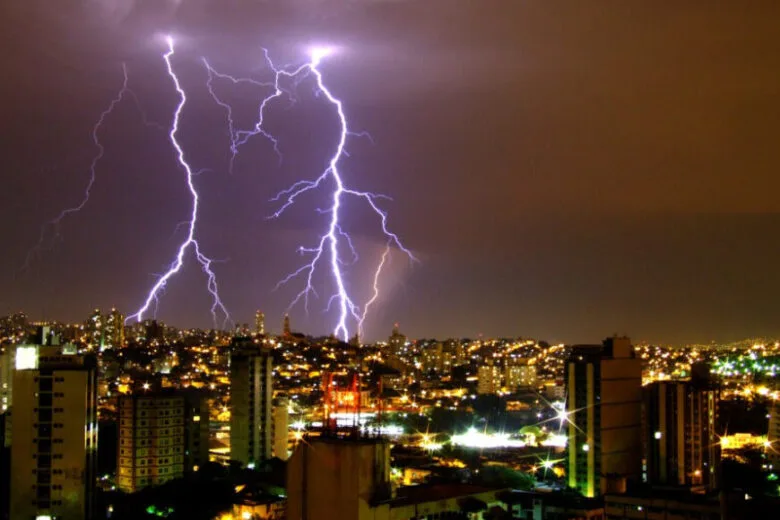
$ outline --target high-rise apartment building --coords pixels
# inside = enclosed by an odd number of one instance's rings
[[[769,444],[769,448],[767,451],[768,459],[773,471],[776,472],[780,470],[780,402],[774,401],[769,408],[769,424],[767,440]]]
[[[289,338],[292,334],[290,319],[289,315],[285,314],[283,321],[283,335],[285,338]]]
[[[460,366],[467,363],[466,349],[465,345],[458,340],[454,339],[450,339],[444,342],[444,350],[451,356],[450,362],[452,367]]]
[[[643,435],[647,481],[651,483],[690,486],[703,486],[709,489],[715,489],[718,483],[717,472],[720,465],[720,445],[716,430],[719,396],[718,390],[710,388],[697,388],[689,382],[678,382],[664,381],[651,384],[644,391],[644,404],[645,427]]]
[[[230,404],[231,417],[230,422],[230,452],[231,459],[248,466],[272,458],[272,424],[273,418],[272,397],[273,393],[272,374],[272,358],[271,349],[250,339],[236,339],[233,343],[230,359],[230,379],[231,383]]]
[[[55,518],[59,520],[78,520],[92,518],[96,471],[97,435],[97,371],[94,357],[69,354],[69,347],[42,345],[25,345],[17,348],[13,381],[14,397],[12,429],[11,466],[13,478],[11,486],[10,517],[16,519]]]
[[[104,328],[104,347],[113,348],[119,348],[125,345],[124,325],[125,317],[116,308],[112,308],[109,314],[104,319],[105,323]]]
[[[105,334],[104,325],[104,317],[99,309],[95,309],[84,324],[84,329],[87,334],[87,341],[90,348],[98,349],[102,347],[104,343],[104,332]]]
[[[519,388],[527,388],[536,386],[537,380],[536,365],[531,365],[527,364],[517,364],[507,365],[505,368],[505,386],[513,392]]]
[[[265,335],[265,314],[261,311],[257,309],[255,316],[255,333],[258,335]]]
[[[273,422],[272,426],[273,432],[273,456],[282,460],[287,460],[288,456],[289,411],[288,410],[289,402],[287,397],[277,397],[273,402]]]
[[[641,477],[641,412],[642,404],[641,381],[641,361],[636,358],[629,339],[624,337],[614,337],[606,339],[602,346],[575,346],[566,364],[565,377],[567,388],[566,414],[568,430],[568,461],[567,476],[569,486],[577,489],[588,498],[609,492],[621,492],[625,490],[627,482],[638,482]]]
[[[424,345],[421,351],[421,368],[424,373],[429,373],[434,372],[438,374],[444,374],[449,366],[445,361],[446,356],[442,342],[436,342],[436,343]]]
[[[6,426],[9,415],[8,413],[0,413],[0,519],[4,520],[8,520],[8,507],[10,499],[10,485],[11,479],[10,456],[10,445],[5,443],[5,438],[7,430]]]
[[[501,388],[502,376],[500,367],[492,364],[489,364],[478,367],[478,381],[477,394],[496,394]]]
[[[0,346],[0,414],[7,412],[12,403],[13,374],[16,345],[10,344],[8,345]]]
[[[402,357],[405,352],[406,341],[407,339],[405,335],[401,334],[399,328],[399,324],[395,323],[392,332],[388,339],[388,347],[389,353],[393,355],[398,357]]]
[[[120,397],[118,402],[119,418],[118,474],[117,483],[120,490],[131,493],[149,486],[155,486],[180,477],[208,461],[208,414],[207,401],[198,394],[164,390],[156,392],[140,392]]]
[[[720,466],[720,444],[716,429],[720,392],[708,379],[699,380],[695,377],[690,381],[663,381],[652,383],[643,389],[643,443],[644,447],[643,478],[651,484],[703,487],[709,490],[715,490],[719,483],[718,473]]]

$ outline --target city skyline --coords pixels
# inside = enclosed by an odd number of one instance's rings
[[[263,308],[273,331],[296,290],[272,292],[276,282],[299,263],[294,248],[315,236],[319,225],[303,210],[283,223],[266,221],[274,206],[266,201],[305,172],[315,171],[333,145],[327,140],[330,116],[310,101],[273,117],[287,153],[279,168],[269,147],[259,143],[240,158],[232,175],[227,172],[228,144],[223,115],[207,96],[200,56],[208,56],[218,68],[239,74],[260,73],[263,45],[292,63],[313,39],[341,44],[345,53],[326,65],[333,89],[345,101],[356,129],[369,131],[374,139],[351,143],[347,175],[367,189],[391,194],[390,219],[421,263],[410,267],[400,255],[392,257],[381,297],[367,319],[366,339],[385,339],[395,321],[409,337],[525,336],[567,343],[592,342],[612,333],[626,333],[639,340],[686,343],[780,336],[773,309],[780,284],[773,265],[780,249],[771,238],[779,230],[774,117],[777,112],[779,38],[771,23],[780,13],[774,2],[760,2],[749,12],[730,5],[714,11],[687,1],[668,9],[657,6],[506,6],[493,12],[457,2],[432,2],[365,3],[323,16],[325,4],[299,2],[290,7],[242,4],[233,15],[183,6],[177,10],[148,12],[128,1],[129,11],[89,11],[82,21],[73,5],[55,13],[32,2],[1,7],[8,40],[19,52],[6,58],[10,81],[4,87],[6,188],[0,198],[4,245],[1,315],[25,308],[31,315],[68,321],[80,319],[93,307],[117,307],[129,315],[177,247],[176,225],[185,218],[189,203],[165,133],[146,126],[132,101],[122,105],[100,134],[106,148],[89,205],[61,225],[61,235],[22,272],[18,272],[42,225],[81,196],[95,148],[90,135],[93,122],[122,84],[121,63],[127,63],[130,84],[148,120],[167,126],[177,99],[161,69],[159,32],[169,30],[183,39],[178,67],[193,96],[181,137],[197,169],[209,169],[196,178],[204,195],[202,238],[213,256],[225,303],[238,322],[252,323],[255,309]],[[160,301],[158,317],[169,324],[210,327],[209,298],[199,266],[191,260]],[[321,312],[323,301],[306,317],[300,308],[290,312],[295,329],[318,335],[331,331],[333,318]],[[377,258],[383,249],[355,213],[353,236],[368,258]],[[361,272],[357,291],[369,295],[370,272]],[[251,96],[238,92],[236,104],[251,107]]]

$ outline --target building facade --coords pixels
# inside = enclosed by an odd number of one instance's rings
[[[55,518],[59,520],[78,520],[91,518],[96,478],[97,444],[97,373],[95,357],[68,354],[68,347],[44,345],[25,345],[17,348],[14,377],[14,401],[12,426],[11,469],[13,477],[11,487],[10,518]]]
[[[16,345],[10,344],[8,345],[0,346],[0,414],[8,411],[12,404],[13,373]]]
[[[624,337],[607,338],[601,346],[575,346],[566,365],[565,376],[567,389],[566,408],[566,425],[568,432],[567,474],[569,487],[575,488],[587,497],[593,497],[609,492],[623,492],[630,481],[641,481],[642,436],[641,413],[642,402],[641,383],[641,361],[636,358],[629,339]]]
[[[208,461],[208,413],[206,401],[194,395],[187,395],[172,392],[139,393],[120,397],[118,402],[119,416],[119,439],[117,473],[117,484],[120,490],[131,493],[149,486],[159,485],[182,476]]]
[[[257,309],[255,316],[255,333],[258,335],[265,335],[265,314],[261,311]]]
[[[692,382],[660,381],[643,388],[644,415],[643,441],[644,448],[643,469],[643,479],[652,484],[673,485],[701,487],[714,491],[718,486],[721,449],[716,427],[718,414],[719,392],[716,388],[698,385]]]
[[[393,488],[390,478],[390,444],[383,438],[331,437],[326,436],[308,439],[298,444],[287,466],[287,520],[397,520],[487,518],[487,511],[507,513],[498,496],[509,490],[484,488],[479,486],[450,483]]]
[[[230,421],[231,459],[247,466],[272,458],[273,438],[272,432],[273,424],[273,415],[272,398],[273,394],[271,349],[250,340],[236,340],[232,347],[230,361],[230,375],[231,387],[230,410],[231,414]]]
[[[481,395],[484,394],[496,394],[501,388],[502,376],[500,367],[491,364],[487,365],[479,366],[477,373],[478,378],[477,385],[477,393]]]
[[[518,365],[508,365],[505,369],[505,385],[510,391],[515,391],[519,388],[529,388],[537,386],[537,380],[536,365],[520,364]]]
[[[399,328],[399,324],[395,323],[392,332],[388,339],[388,347],[389,353],[400,358],[405,354],[406,344],[407,339],[405,335],[401,334]]]
[[[282,460],[287,460],[288,456],[288,450],[289,412],[288,410],[289,402],[287,397],[279,397],[274,400],[273,411],[273,422],[272,426],[273,430],[273,456]]]
[[[769,444],[768,457],[769,461],[772,466],[772,470],[776,471],[780,470],[780,402],[775,401],[769,409],[769,424],[767,440]]]

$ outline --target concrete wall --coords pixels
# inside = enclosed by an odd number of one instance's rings
[[[388,520],[389,511],[387,507],[371,508],[371,501],[389,489],[389,443],[380,439],[359,440],[329,439],[311,439],[300,443],[288,463],[287,488],[288,500],[286,520]]]

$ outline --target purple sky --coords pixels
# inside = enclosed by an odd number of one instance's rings
[[[314,178],[335,145],[336,121],[327,104],[313,96],[310,82],[300,84],[298,104],[272,108],[268,127],[280,138],[284,161],[279,167],[268,143],[255,140],[243,151],[232,174],[227,172],[228,140],[223,111],[207,96],[201,55],[222,71],[268,80],[260,49],[265,46],[280,63],[301,62],[306,45],[327,41],[343,48],[322,67],[330,86],[343,101],[353,129],[370,131],[374,140],[352,139],[343,172],[353,187],[390,194],[390,223],[422,262],[413,266],[396,253],[382,282],[383,295],[366,322],[367,339],[385,338],[395,320],[409,336],[527,335],[555,341],[590,342],[616,332],[651,341],[705,341],[780,334],[777,318],[780,167],[780,3],[770,0],[713,5],[693,0],[662,4],[651,1],[549,2],[430,0],[116,1],[2,1],[0,23],[4,46],[0,106],[3,188],[0,192],[1,243],[0,314],[22,309],[35,317],[81,320],[97,305],[133,312],[174,253],[191,203],[165,132],[144,126],[137,107],[128,100],[113,113],[100,135],[106,150],[88,206],[62,223],[59,240],[49,240],[27,270],[19,271],[45,222],[80,200],[95,150],[90,133],[94,122],[121,85],[121,62],[127,63],[131,87],[150,119],[168,126],[177,98],[162,63],[163,33],[177,36],[175,64],[190,99],[182,118],[181,141],[195,169],[209,169],[196,179],[203,202],[199,238],[208,254],[223,261],[215,266],[225,303],[239,322],[251,321],[256,308],[265,310],[271,330],[280,330],[283,312],[300,285],[272,292],[277,281],[300,264],[295,247],[311,244],[327,222],[314,211],[324,200],[314,195],[279,221],[268,221],[273,194],[300,178]],[[160,301],[158,318],[177,325],[210,326],[208,293],[199,266],[191,258]],[[383,243],[371,215],[355,205],[346,220],[364,260],[349,271],[351,288],[364,300]],[[313,301],[308,318],[300,307],[291,312],[294,328],[311,333],[327,333],[335,323],[323,300]],[[254,90],[224,88],[244,126],[252,122],[259,97]],[[327,280],[322,276],[317,285],[327,295]]]

